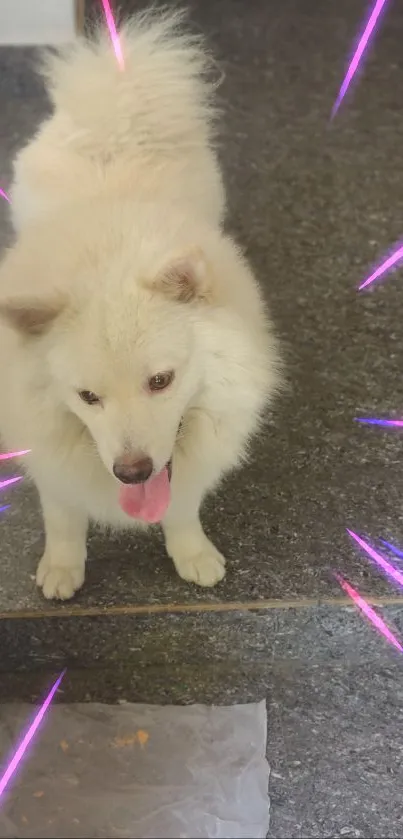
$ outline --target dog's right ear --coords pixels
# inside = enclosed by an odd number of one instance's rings
[[[50,327],[53,322],[61,313],[65,306],[65,302],[60,298],[45,301],[33,299],[11,300],[0,303],[0,316],[4,319],[18,332],[22,335],[28,337],[37,337],[43,335]]]

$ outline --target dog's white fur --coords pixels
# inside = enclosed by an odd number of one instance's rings
[[[200,502],[226,472],[240,463],[267,403],[279,384],[278,350],[255,279],[234,241],[222,231],[225,197],[213,143],[214,113],[211,102],[212,85],[206,77],[207,58],[200,43],[183,32],[179,14],[136,18],[121,33],[125,70],[119,70],[107,36],[101,33],[93,44],[81,43],[66,54],[48,59],[46,71],[54,112],[16,159],[11,208],[18,241],[6,256],[0,270],[0,387],[0,429],[4,442],[12,449],[31,449],[26,468],[38,487],[44,515],[47,545],[36,576],[46,598],[69,598],[83,584],[88,521],[93,520],[121,529],[137,526],[118,506],[119,485],[112,472],[112,463],[127,445],[152,457],[157,472],[172,457],[172,500],[162,523],[167,549],[181,578],[209,587],[224,577],[224,559],[203,532],[199,517]],[[176,378],[165,392],[150,394],[143,384],[151,374],[174,369]],[[83,388],[103,395],[102,407],[85,405],[76,393]]]

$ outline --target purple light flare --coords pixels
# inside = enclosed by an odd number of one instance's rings
[[[34,718],[25,735],[6,768],[0,780],[0,799],[24,756],[27,749],[44,717],[57,691],[66,672],[66,669],[64,669],[49,692]]]
[[[360,291],[367,287],[382,276],[403,259],[403,246],[400,242],[395,250],[375,269],[375,271],[358,286],[358,290]]]
[[[103,6],[106,22],[110,35],[113,47],[118,64],[121,70],[124,71],[124,60],[119,36],[116,27],[112,11],[109,0],[101,0]]]
[[[401,587],[403,588],[403,573],[397,569],[381,554],[373,548],[354,532],[347,528],[347,532],[376,564]]]
[[[0,481],[0,490],[1,490],[13,484],[22,480],[24,476],[18,476],[11,478]]]
[[[383,620],[364,598],[339,574],[335,572],[335,577],[344,591],[352,600],[357,607],[367,618],[378,632],[384,636],[387,641],[391,644],[401,653],[403,652],[403,647],[395,636]]]
[[[20,457],[29,453],[30,453],[31,450],[22,450],[20,451],[16,451],[4,453],[0,453],[0,461],[5,461],[16,457]]]
[[[382,11],[386,5],[387,0],[376,0],[368,19],[365,25],[363,33],[360,38],[337,97],[332,109],[331,118],[333,119],[337,112],[343,100],[358,69],[366,48],[368,47],[371,36],[374,35],[376,25],[379,20]]]
[[[376,418],[355,418],[355,421],[361,423],[365,424],[376,425],[386,427],[403,427],[403,420],[392,420]]]
[[[4,506],[0,506],[0,513],[4,512],[10,508],[10,505],[2,505]]]
[[[397,558],[402,559],[403,559],[403,551],[395,546],[391,543],[385,540],[381,539],[382,544],[386,547],[393,553],[394,553]]]
[[[9,196],[8,196],[4,190],[0,188],[0,196],[9,203],[11,203]]]

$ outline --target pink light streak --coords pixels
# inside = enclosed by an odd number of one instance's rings
[[[24,756],[26,751],[46,713],[58,689],[65,674],[66,670],[63,670],[51,689],[35,716],[33,721],[30,726],[21,743],[17,748],[4,773],[0,780],[0,799],[11,780]]]
[[[23,476],[17,476],[12,478],[11,478],[0,481],[0,490],[20,481],[23,479]]]
[[[343,100],[358,69],[363,56],[372,35],[374,35],[376,25],[380,17],[382,11],[386,5],[387,0],[376,0],[365,27],[362,35],[360,38],[337,97],[332,109],[331,118],[334,118]]]
[[[395,636],[383,620],[372,607],[340,574],[336,573],[335,576],[340,585],[347,595],[351,598],[354,603],[363,613],[372,624],[377,631],[385,637],[387,641],[391,644],[401,653],[403,652],[403,647]]]
[[[386,427],[403,427],[403,420],[393,420],[373,418],[355,418],[355,421],[360,423],[367,424],[376,425]]]
[[[403,259],[403,246],[400,244],[385,261],[379,266],[376,269],[373,273],[358,286],[358,290],[360,291],[367,287],[386,273],[395,265]]]
[[[20,450],[22,451],[17,451],[5,453],[0,453],[0,462],[8,460],[13,458],[20,457],[29,453],[31,451],[29,450]]]
[[[124,60],[120,41],[109,0],[101,0],[103,7],[106,21],[116,58],[119,66],[122,71],[124,70]]]
[[[4,199],[9,203],[11,203],[10,199],[4,190],[0,188],[0,196]]]
[[[347,528],[347,532],[376,564],[401,587],[403,587],[403,573],[397,569],[381,554],[373,548],[371,546],[355,533]]]

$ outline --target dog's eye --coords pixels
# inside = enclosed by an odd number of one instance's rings
[[[80,390],[78,394],[82,401],[89,405],[99,404],[101,400],[100,399],[95,393],[85,390],[81,391]]]
[[[158,391],[165,390],[172,382],[174,378],[174,374],[172,370],[168,372],[159,373],[151,377],[148,381],[148,386],[150,391]]]

